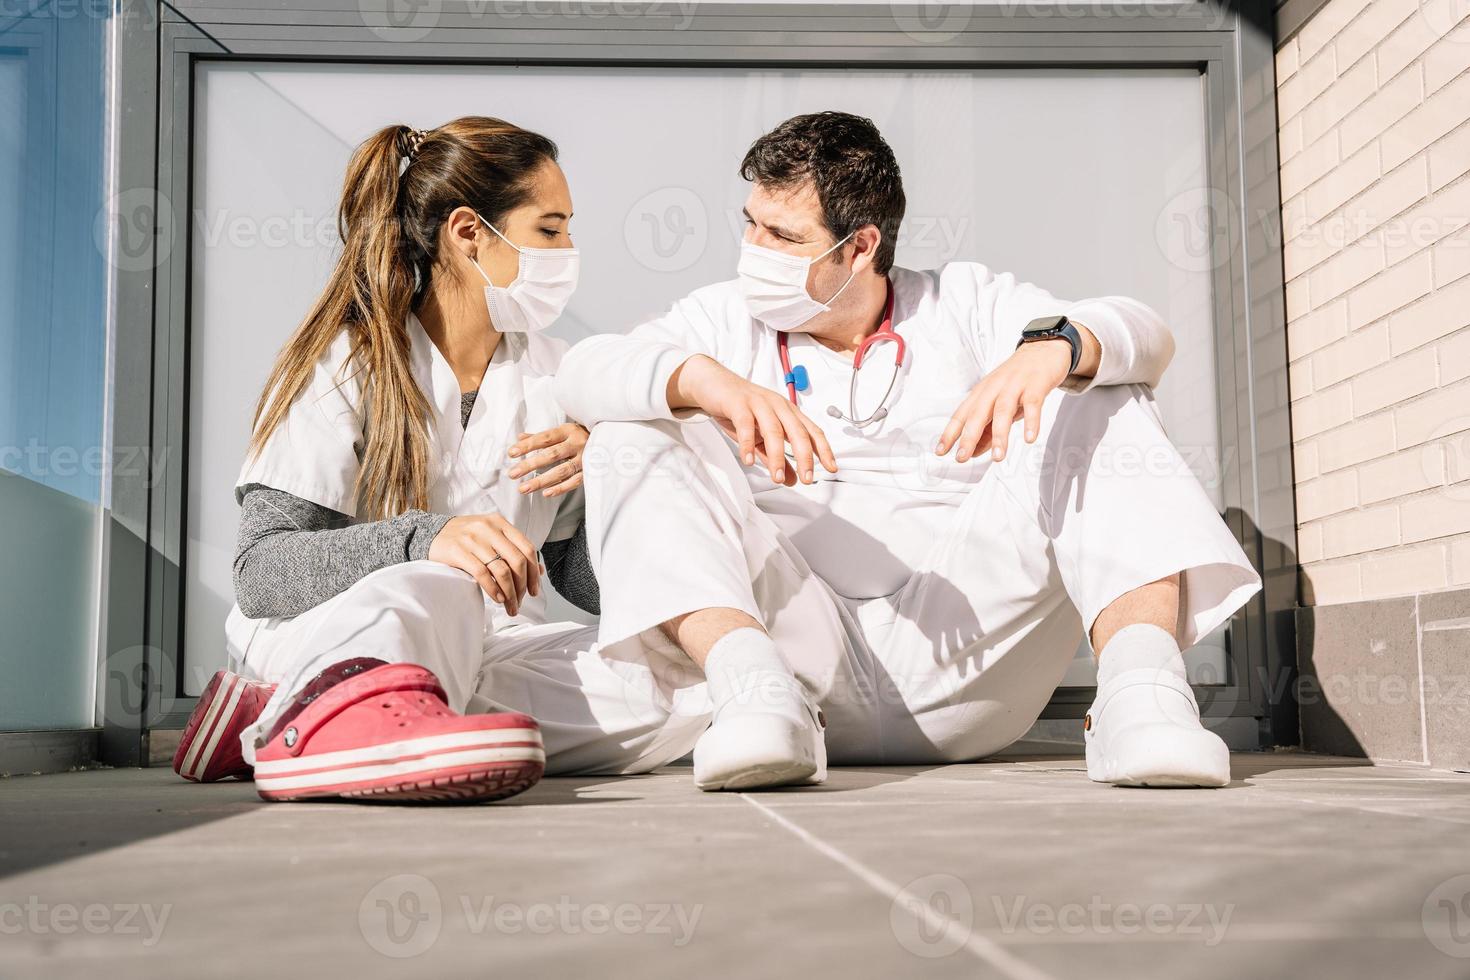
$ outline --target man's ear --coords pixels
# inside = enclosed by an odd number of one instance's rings
[[[461,206],[452,211],[446,220],[443,232],[445,242],[468,258],[476,258],[480,229],[480,222],[473,209],[466,206]]]
[[[859,228],[853,235],[854,250],[854,271],[859,272],[871,268],[876,260],[877,250],[882,241],[882,234],[875,224],[868,224]]]

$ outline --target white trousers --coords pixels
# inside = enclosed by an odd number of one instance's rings
[[[685,755],[708,724],[710,708],[701,672],[662,634],[659,624],[695,609],[738,608],[763,623],[790,666],[825,709],[829,758],[833,764],[917,764],[971,760],[998,752],[1028,731],[1062,677],[1084,632],[1103,608],[1127,592],[1174,573],[1184,572],[1182,623],[1186,648],[1223,622],[1259,588],[1259,579],[1199,484],[1165,435],[1146,390],[1125,385],[1048,399],[1037,444],[1014,440],[1006,461],[991,467],[954,511],[951,532],[938,539],[910,581],[894,596],[860,601],[838,597],[760,509],[729,441],[710,423],[614,422],[595,427],[585,456],[588,540],[603,595],[600,626],[515,626],[487,635],[484,599],[469,575],[422,561],[382,569],[323,605],[289,621],[256,624],[231,618],[232,653],[241,670],[283,685],[258,726],[265,730],[293,692],[322,669],[353,656],[422,663],[439,676],[456,710],[524,710],[542,723],[550,772],[645,772]]]

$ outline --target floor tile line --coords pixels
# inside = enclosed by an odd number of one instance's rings
[[[1470,825],[1470,819],[1459,819],[1423,811],[1414,812],[1359,805],[1348,802],[1341,802],[1301,797],[1293,797],[1282,794],[1273,794],[1276,800],[1289,802],[1314,804],[1331,808],[1352,810],[1357,812],[1391,816],[1413,820],[1433,820],[1463,826]]]
[[[746,794],[740,794],[744,800],[822,855],[838,864],[891,902],[901,903],[929,926],[960,942],[971,954],[1013,980],[1052,980],[1050,975],[1020,959],[994,942],[935,910],[932,906],[856,859],[817,837],[766,805]]]

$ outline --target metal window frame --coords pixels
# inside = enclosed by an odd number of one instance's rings
[[[581,0],[472,2],[457,0],[419,4],[398,27],[388,24],[389,0],[318,0],[310,10],[284,8],[275,0],[182,0],[176,5],[123,5],[136,19],[121,32],[124,129],[118,187],[155,187],[172,206],[159,224],[157,262],[150,275],[119,276],[117,435],[146,437],[160,479],[114,487],[114,517],[129,547],[110,549],[108,573],[108,675],[142,677],[144,711],[104,718],[103,756],[110,761],[146,760],[148,728],[178,727],[195,699],[183,696],[178,656],[182,642],[186,541],[193,104],[196,66],[204,60],[464,65],[770,68],[774,67],[936,69],[1056,67],[1198,68],[1205,78],[1210,188],[1229,203],[1216,212],[1214,294],[1226,520],[1265,577],[1266,587],[1230,621],[1232,682],[1196,688],[1207,711],[1238,745],[1296,744],[1297,728],[1291,689],[1295,664],[1295,521],[1288,412],[1273,53],[1269,3],[1072,4],[1062,7],[999,5],[928,7],[893,4],[826,5],[614,3]],[[1091,697],[1091,688],[1060,689],[1042,717],[1080,717]],[[149,10],[160,15],[150,59],[146,20]],[[145,147],[142,131],[151,128],[155,141]]]

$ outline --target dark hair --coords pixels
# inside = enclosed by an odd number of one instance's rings
[[[382,128],[356,149],[350,161],[337,215],[343,248],[324,291],[275,362],[257,406],[251,452],[259,452],[309,382],[316,363],[344,328],[351,342],[349,361],[372,392],[357,490],[364,517],[390,517],[412,508],[428,508],[428,467],[427,400],[411,373],[406,317],[427,290],[437,256],[440,226],[456,208],[468,205],[493,225],[529,199],[541,167],[558,156],[551,140],[495,118],[462,117],[427,132],[399,124]]]
[[[885,275],[893,265],[896,237],[906,206],[899,166],[891,149],[871,120],[844,112],[827,111],[790,118],[754,141],[740,165],[741,178],[776,188],[791,188],[809,179],[813,183],[822,210],[824,225],[839,240],[868,224],[876,225],[882,236],[874,260],[875,271]]]
[[[498,229],[507,213],[526,203],[542,164],[557,160],[558,148],[551,139],[498,119],[474,116],[459,118],[430,131],[415,131],[406,126],[390,127],[380,135],[392,133],[393,151],[386,163],[392,171],[400,167],[393,155],[406,162],[397,178],[396,205],[405,261],[416,280],[415,301],[426,291],[437,254],[439,228],[456,208],[467,205]]]

